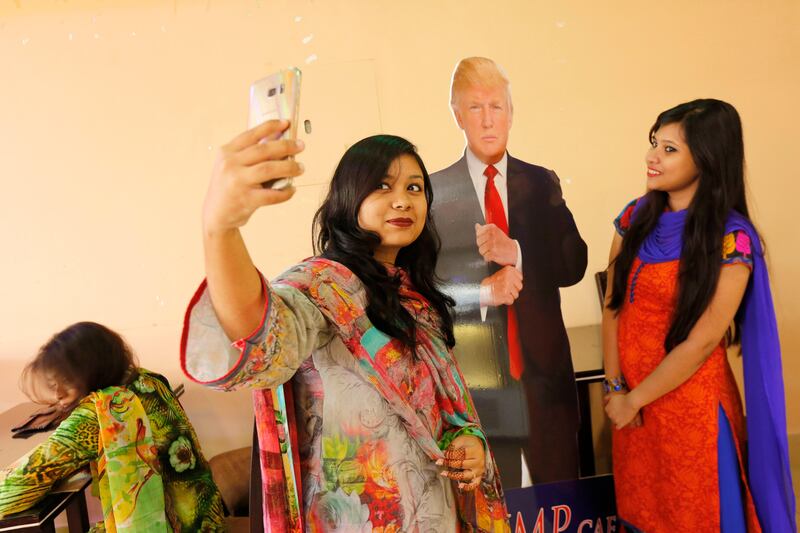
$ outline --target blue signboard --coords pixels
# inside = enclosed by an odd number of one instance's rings
[[[611,474],[582,479],[535,485],[531,487],[507,490],[505,493],[512,531],[516,533],[614,533],[618,531],[613,480]]]

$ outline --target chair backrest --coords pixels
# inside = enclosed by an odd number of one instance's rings
[[[595,279],[601,310],[603,310],[605,303],[605,296],[607,285],[607,271],[601,271],[595,273]]]
[[[248,516],[249,504],[251,456],[251,447],[246,447],[221,453],[211,458],[209,462],[212,476],[220,492],[223,501],[229,513],[234,516]]]

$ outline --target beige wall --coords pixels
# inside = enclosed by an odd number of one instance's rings
[[[800,267],[796,232],[789,223],[799,192],[795,160],[800,86],[800,4],[794,0],[763,2],[731,1],[620,2],[346,1],[16,1],[0,1],[0,228],[0,325],[0,410],[22,400],[14,382],[22,365],[52,332],[76,320],[95,319],[123,332],[137,350],[144,365],[180,380],[177,353],[183,310],[202,274],[199,212],[214,149],[245,127],[248,83],[282,66],[299,65],[305,73],[302,116],[312,121],[302,188],[290,203],[257,214],[245,231],[257,261],[269,276],[310,253],[310,219],[339,155],[347,145],[371,133],[392,132],[416,141],[430,170],[437,170],[460,156],[464,140],[450,117],[447,92],[452,66],[462,56],[478,54],[493,57],[506,67],[512,81],[516,109],[509,151],[514,155],[558,170],[565,195],[590,249],[589,274],[604,267],[612,232],[610,220],[627,201],[643,191],[646,132],[659,110],[695,97],[718,97],[736,104],[744,120],[751,195],[755,218],[768,243],[782,339],[791,431],[800,431],[799,291]],[[247,443],[251,417],[247,392],[225,397],[190,386],[186,401],[209,453]],[[568,325],[596,323],[600,315],[590,274],[583,283],[562,293]]]

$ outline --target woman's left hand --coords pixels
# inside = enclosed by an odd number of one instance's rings
[[[445,468],[441,475],[457,481],[459,490],[473,490],[479,486],[485,471],[485,455],[484,444],[479,438],[472,435],[462,435],[455,438],[444,453],[446,459],[437,461],[436,464]]]
[[[605,397],[605,410],[610,419],[617,429],[621,429],[627,426],[636,420],[640,409],[632,401],[630,393],[611,393]]]

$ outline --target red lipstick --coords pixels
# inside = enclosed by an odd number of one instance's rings
[[[413,220],[409,218],[395,218],[387,221],[387,223],[400,227],[409,227],[413,224]]]

